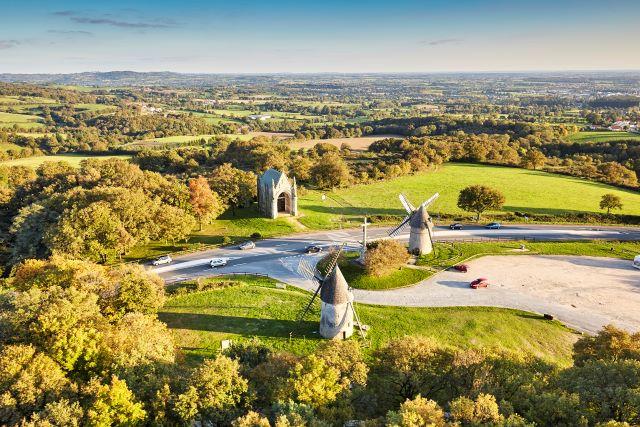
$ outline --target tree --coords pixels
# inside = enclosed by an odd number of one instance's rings
[[[611,209],[622,209],[623,205],[620,197],[614,194],[609,193],[603,195],[599,205],[601,209],[606,209],[608,214],[610,214]]]
[[[202,230],[202,223],[206,220],[208,221],[214,218],[222,212],[221,202],[216,194],[212,192],[206,179],[199,175],[198,178],[189,180],[190,201],[193,211],[199,222],[200,230]]]
[[[109,426],[114,425],[129,426],[142,425],[146,417],[146,413],[141,403],[135,401],[135,397],[127,386],[126,382],[113,376],[110,383],[102,384],[96,379],[91,380],[82,392],[92,401],[87,411],[87,417],[88,425],[101,426]]]
[[[0,355],[0,423],[4,425],[14,425],[23,417],[28,417],[31,413],[43,410],[47,404],[55,402],[71,390],[71,384],[58,364],[48,356],[37,351],[32,345],[9,345],[2,348]]]
[[[132,312],[136,312],[150,314],[155,314],[165,301],[164,289],[165,289],[164,281],[158,276],[145,270],[141,265],[135,264],[117,266],[108,273],[113,284],[112,291],[105,297],[106,303],[104,306],[108,307],[105,314],[115,314],[119,316]]]
[[[525,168],[531,168],[535,170],[545,165],[546,159],[545,155],[539,150],[532,149],[528,150],[521,160],[522,164]]]
[[[479,221],[481,214],[485,211],[490,209],[495,210],[501,209],[505,201],[504,195],[499,191],[483,185],[473,185],[465,188],[459,194],[457,205],[460,209],[470,212],[476,213],[476,221]]]
[[[295,401],[309,405],[314,408],[318,408],[333,403],[336,399],[338,394],[345,390],[349,383],[340,382],[340,372],[335,368],[327,365],[325,361],[314,355],[310,355],[302,360],[293,368],[289,381],[290,389],[293,395]]]
[[[319,189],[330,189],[343,186],[347,184],[350,181],[351,177],[348,167],[344,160],[338,154],[332,153],[327,153],[316,161],[310,171],[310,179]]]
[[[213,170],[208,178],[210,186],[222,199],[224,203],[232,207],[234,214],[237,207],[246,207],[254,200],[257,194],[257,184],[256,175],[251,172],[245,172],[239,169],[235,168],[229,163],[226,163]]]
[[[192,372],[187,382],[189,388],[187,392],[189,399],[182,399],[182,402],[193,401],[197,410],[197,416],[202,421],[225,424],[234,419],[248,389],[248,382],[240,375],[238,362],[225,356],[219,356],[215,359],[208,359]]]
[[[268,419],[253,411],[249,411],[247,414],[234,420],[231,424],[232,427],[270,427],[270,423]]]
[[[365,255],[365,267],[367,274],[378,276],[383,276],[405,265],[409,257],[406,246],[394,240],[382,240],[370,244]]]
[[[460,397],[454,400],[450,404],[450,411],[452,418],[456,421],[477,425],[483,425],[489,423],[498,423],[502,418],[499,412],[499,408],[494,396],[486,394],[479,394],[475,401],[465,397]]]
[[[631,334],[612,325],[607,325],[595,335],[586,335],[580,338],[574,345],[574,352],[573,356],[575,365],[580,367],[590,360],[604,360],[615,361],[628,359],[640,361],[640,332]]]
[[[390,411],[387,415],[387,421],[386,425],[392,427],[421,427],[425,426],[436,427],[442,427],[447,425],[444,416],[444,412],[435,401],[427,399],[417,395],[413,400],[407,400],[401,404],[399,411]]]

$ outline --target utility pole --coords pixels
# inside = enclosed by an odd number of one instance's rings
[[[365,256],[367,244],[367,229],[368,225],[367,218],[365,215],[364,220],[364,221],[362,226],[363,234],[361,251],[359,261],[362,263],[366,262],[365,261]]]

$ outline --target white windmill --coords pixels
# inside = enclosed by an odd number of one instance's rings
[[[394,237],[400,234],[408,227],[410,227],[409,244],[409,252],[413,254],[420,255],[431,253],[433,250],[433,223],[427,211],[428,206],[434,202],[439,197],[439,193],[436,193],[425,201],[416,209],[403,194],[398,195],[400,200],[407,213],[407,215],[400,224],[390,231],[389,236]]]
[[[354,322],[364,338],[363,327],[354,306],[354,297],[337,263],[345,243],[333,254],[327,266],[325,276],[316,269],[311,267],[306,260],[299,262],[298,273],[318,284],[316,291],[300,315],[299,320],[303,319],[310,309],[316,297],[320,293],[321,309],[319,333],[322,337],[330,339],[346,339],[353,334]]]

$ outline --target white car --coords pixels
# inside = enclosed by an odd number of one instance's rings
[[[241,250],[255,249],[255,244],[254,242],[249,240],[242,243],[237,247]]]
[[[638,269],[640,269],[640,255],[636,255],[633,261],[633,266]]]
[[[213,268],[219,267],[223,267],[227,265],[228,259],[226,258],[212,258],[210,262],[210,267]]]
[[[161,256],[152,261],[152,265],[155,266],[172,263],[171,262],[173,261],[171,257],[168,255],[163,255],[165,256]]]

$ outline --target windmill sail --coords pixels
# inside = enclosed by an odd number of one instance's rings
[[[320,292],[325,281],[327,277],[333,270],[336,265],[341,254],[343,250],[346,245],[346,242],[345,241],[333,255],[327,267],[325,275],[323,277],[317,269],[313,269],[313,280],[317,282],[318,286],[316,290],[308,303],[305,308],[301,313],[299,317],[300,322],[308,312],[316,298]],[[308,268],[310,269],[310,265]]]
[[[427,207],[432,203],[439,197],[439,193],[436,193],[427,200],[420,205],[426,207]]]
[[[407,215],[400,224],[390,231],[389,234],[390,237],[394,237],[398,235],[404,231],[407,227],[413,215]]]
[[[410,202],[405,195],[401,193],[400,195],[399,193],[399,198],[403,206],[407,212],[407,213],[411,214],[415,209],[415,208]]]

